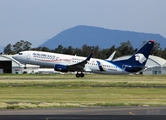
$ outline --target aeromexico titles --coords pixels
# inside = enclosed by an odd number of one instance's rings
[[[49,67],[53,67],[55,71],[68,72],[77,72],[76,75],[76,77],[84,77],[84,72],[98,73],[101,74],[124,74],[137,73],[142,71],[146,69],[146,67],[145,65],[147,61],[154,44],[154,40],[150,40],[142,47],[128,59],[126,60],[113,61],[111,60],[113,56],[112,56],[108,59],[102,59],[92,58],[93,52],[91,53],[86,57],[84,57],[69,55],[54,53],[38,51],[23,51],[16,54],[12,57],[21,63],[26,64],[31,64],[44,66]]]

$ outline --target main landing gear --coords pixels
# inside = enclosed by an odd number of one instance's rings
[[[80,72],[82,73],[77,72],[76,75],[77,78],[82,77],[84,77],[84,73]]]
[[[28,69],[27,68],[25,63],[24,69]]]

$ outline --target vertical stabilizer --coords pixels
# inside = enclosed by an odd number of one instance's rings
[[[127,60],[128,62],[133,64],[136,65],[145,65],[147,61],[151,51],[153,47],[155,41],[153,40],[148,41],[142,48],[141,48]]]

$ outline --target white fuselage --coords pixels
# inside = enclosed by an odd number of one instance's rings
[[[69,55],[54,53],[47,52],[33,51],[26,51],[22,53],[24,54],[17,54],[12,57],[22,63],[27,64],[31,64],[45,66],[54,68],[55,64],[71,65],[76,64],[86,59],[86,57],[82,57]],[[106,60],[97,59],[93,58],[92,58],[87,62],[89,63],[85,64],[84,71],[92,72],[92,73],[109,74],[123,74],[128,73],[124,71],[124,70],[117,66]],[[102,72],[99,68],[97,61],[100,62],[101,65],[103,69]]]

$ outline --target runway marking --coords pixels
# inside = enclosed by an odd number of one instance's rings
[[[136,115],[134,113],[130,112],[128,113],[131,115]]]

